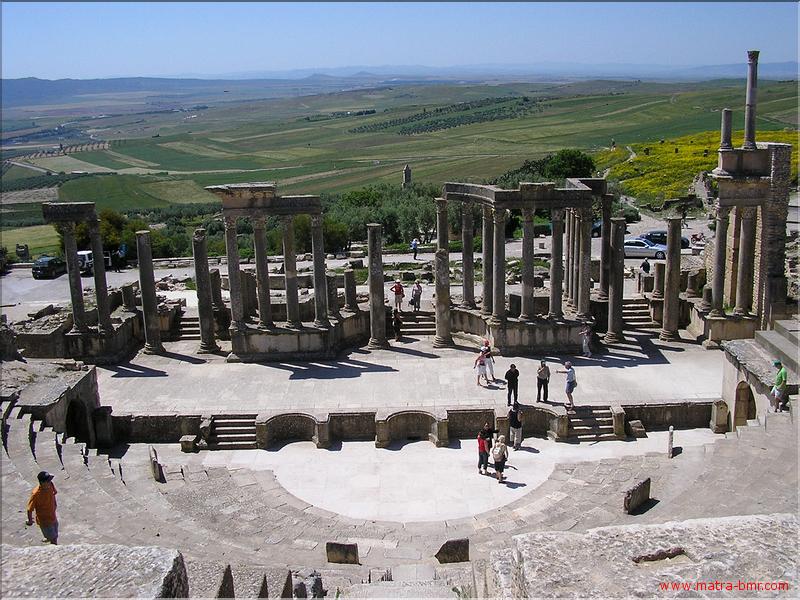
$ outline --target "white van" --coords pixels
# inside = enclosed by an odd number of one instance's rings
[[[93,272],[94,261],[92,251],[86,250],[77,252],[78,258],[79,270],[82,275],[91,275]],[[111,268],[111,256],[110,252],[104,252],[104,260],[106,268]]]

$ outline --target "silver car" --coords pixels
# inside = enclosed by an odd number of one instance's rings
[[[666,256],[666,246],[661,244],[656,244],[645,239],[639,238],[630,238],[625,240],[624,245],[625,258],[638,257],[643,257],[659,259],[664,259]]]

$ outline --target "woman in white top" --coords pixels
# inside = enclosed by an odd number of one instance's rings
[[[477,385],[481,387],[480,379],[482,376],[485,380],[488,387],[489,383],[486,370],[486,360],[483,352],[481,352],[476,359],[474,364],[474,368],[477,368],[478,375],[477,376]]]
[[[571,362],[567,361],[565,365],[566,370],[559,370],[558,373],[563,373],[567,374],[565,390],[569,403],[565,406],[570,410],[574,410],[574,405],[572,393],[577,386],[577,382],[575,372]]]

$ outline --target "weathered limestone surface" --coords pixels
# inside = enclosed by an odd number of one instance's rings
[[[657,597],[660,582],[719,582],[723,583],[781,581],[787,582],[791,591],[797,587],[798,523],[794,514],[768,515],[698,519],[654,525],[634,525],[591,529],[584,533],[534,533],[513,537],[515,552],[504,550],[492,552],[491,566],[497,588],[495,596],[502,598],[547,597]],[[752,590],[723,588],[695,592],[697,596],[752,597],[756,595]],[[673,558],[637,564],[633,559],[676,547],[684,548],[684,553]],[[565,565],[569,565],[569,576],[565,577]]]
[[[649,478],[639,482],[625,493],[623,504],[624,511],[629,514],[633,514],[640,507],[650,500],[650,495],[651,479]]]
[[[195,272],[195,277],[201,340],[200,349],[201,353],[213,352],[219,350],[215,340],[215,327],[211,279],[208,264],[206,230],[201,228],[195,230],[192,241]]]
[[[381,224],[367,224],[368,232],[369,299],[370,313],[370,339],[368,344],[370,348],[380,348],[389,346],[386,334],[386,311],[384,307],[383,269],[382,252],[382,229]]]
[[[20,548],[2,544],[2,588],[4,597],[95,597],[118,598],[127,597],[150,598],[175,598],[188,596],[187,574],[181,552],[155,547],[133,547],[117,545],[69,545]]]
[[[145,336],[144,353],[160,353],[164,351],[161,340],[157,300],[155,286],[150,235],[150,230],[136,231],[137,249],[139,268],[139,286],[141,291]]]

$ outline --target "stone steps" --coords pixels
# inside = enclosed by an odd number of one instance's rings
[[[794,373],[798,373],[798,348],[797,341],[792,339],[791,337],[777,330],[755,331],[755,341],[772,356],[779,359],[788,370]]]
[[[610,407],[592,407],[582,406],[573,411],[568,411],[568,438],[574,441],[601,441],[618,439],[614,434],[613,419]]]
[[[255,420],[256,414],[248,415],[213,415],[208,442],[209,449],[257,449]]]
[[[178,322],[177,331],[174,340],[200,340],[200,325],[198,316],[191,316],[181,315],[181,316]]]

